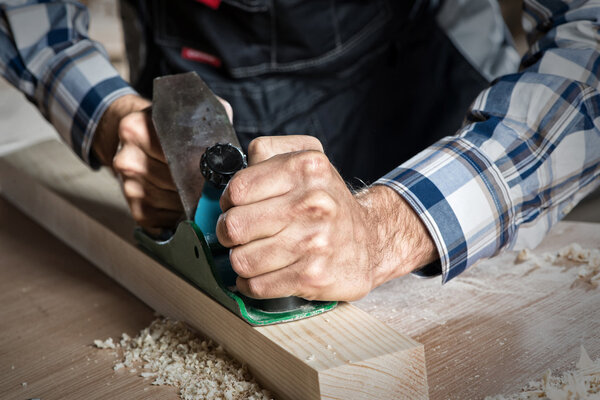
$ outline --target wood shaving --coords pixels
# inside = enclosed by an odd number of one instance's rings
[[[118,370],[125,367],[125,365],[121,362],[119,362],[114,365],[113,370],[117,371]]]
[[[542,266],[547,266],[562,267],[564,272],[575,267],[577,270],[577,277],[570,287],[581,287],[587,290],[594,289],[600,286],[600,249],[586,249],[577,243],[573,243],[560,249],[556,252],[550,252],[544,253],[538,256],[528,249],[521,250],[517,255],[516,262],[521,263],[526,262],[534,264],[534,269],[530,270],[526,275],[536,270]]]
[[[98,340],[94,340],[94,344],[97,348],[104,349],[115,349],[116,347],[114,343],[112,338],[109,338],[104,341]]]
[[[516,260],[518,262],[522,262],[530,260],[532,257],[532,253],[530,249],[526,248],[523,248],[518,254]]]
[[[581,346],[581,353],[579,361],[576,365],[576,370],[564,373],[561,377],[554,377],[549,369],[545,374],[540,381],[531,382],[520,392],[509,396],[499,395],[486,397],[485,400],[527,400],[531,399],[562,400],[567,400],[600,399],[600,359],[592,361],[583,346]]]
[[[158,318],[148,327],[142,330],[134,339],[123,332],[120,342],[116,346],[122,350],[123,359],[114,365],[114,371],[127,367],[130,372],[140,367],[145,370],[139,374],[146,379],[153,378],[152,385],[170,385],[178,388],[180,397],[185,400],[206,399],[251,399],[256,400],[274,398],[270,393],[259,386],[250,374],[246,366],[239,363],[228,355],[221,346],[200,338],[182,323],[164,318]],[[100,348],[97,343],[113,343],[110,338],[106,341],[93,341]]]

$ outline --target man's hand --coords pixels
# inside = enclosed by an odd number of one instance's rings
[[[115,172],[121,179],[123,192],[135,221],[149,233],[157,235],[165,228],[174,228],[179,219],[183,216],[183,208],[153,125],[149,108],[151,104],[148,100],[135,95],[126,95],[112,103],[102,117],[94,136],[93,151],[103,165],[112,166]],[[232,108],[225,100],[219,98],[225,109],[230,120],[232,119]]]
[[[249,167],[238,172],[229,183],[221,199],[222,214],[217,225],[217,235],[220,242],[231,249],[230,257],[233,268],[238,275],[237,286],[242,293],[255,298],[273,298],[293,295],[313,300],[355,300],[364,296],[375,287],[393,278],[407,273],[434,260],[436,256],[435,245],[414,211],[392,190],[382,186],[372,187],[356,195],[352,194],[325,155],[319,140],[308,136],[283,136],[279,137],[262,137],[254,140],[249,147]]]
[[[130,208],[133,217],[137,223],[151,233],[158,234],[162,228],[172,228],[182,216],[183,209],[152,123],[149,108],[150,102],[138,96],[128,95],[120,98],[111,105],[102,117],[94,138],[94,150],[97,156],[104,165],[112,166],[121,179],[123,192]]]

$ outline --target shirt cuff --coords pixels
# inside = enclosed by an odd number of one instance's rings
[[[420,217],[434,241],[439,254],[444,283],[455,277],[478,260],[494,255],[507,244],[514,228],[511,223],[513,208],[508,186],[496,165],[484,154],[469,141],[459,137],[449,137],[436,143],[401,165],[374,183],[390,187],[405,199]]]
[[[119,75],[109,61],[107,56],[99,45],[89,40],[82,40],[55,55],[50,61],[36,89],[35,97],[41,111],[55,127],[63,138],[84,161],[94,168],[99,167],[99,163],[91,152],[92,143],[96,128],[100,119],[110,104],[123,95],[137,93]]]

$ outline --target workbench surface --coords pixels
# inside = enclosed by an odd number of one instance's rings
[[[555,264],[534,259],[524,262],[516,262],[516,252],[507,252],[494,258],[480,262],[443,286],[440,277],[427,280],[409,276],[385,283],[355,305],[382,320],[392,327],[425,345],[426,363],[430,397],[434,399],[475,399],[497,394],[509,395],[517,392],[531,380],[539,380],[547,369],[557,372],[574,369],[583,344],[592,359],[600,358],[600,286],[594,289],[576,278],[581,264],[560,262]],[[552,253],[575,242],[586,248],[600,249],[600,223],[559,222],[533,252],[539,260],[544,253]]]
[[[423,280],[408,276],[385,284],[355,304],[401,332],[409,335],[425,345],[430,396],[435,399],[457,398],[472,399],[500,393],[511,394],[530,380],[539,378],[547,368],[559,371],[573,368],[582,343],[592,358],[600,358],[600,288],[591,289],[573,285],[577,270],[534,268],[530,262],[515,264],[515,253],[508,253],[479,264],[444,286],[440,285],[440,279]],[[150,386],[150,382],[124,369],[114,372],[111,367],[116,358],[112,350],[99,350],[92,346],[93,340],[119,336],[123,332],[134,335],[153,320],[153,311],[101,273],[93,266],[2,199],[0,199],[0,330],[0,399],[127,398],[176,398],[175,388]],[[560,223],[534,252],[540,255],[576,241],[584,247],[600,247],[600,224]]]
[[[38,398],[42,400],[67,399],[178,399],[176,388],[153,386],[136,373],[131,373],[125,368],[113,372],[114,351],[97,349],[93,345],[94,339],[118,338],[123,331],[134,337],[155,318],[152,310],[68,247],[0,197],[0,399],[6,400]]]

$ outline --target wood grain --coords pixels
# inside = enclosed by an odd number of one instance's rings
[[[355,305],[400,331],[405,332],[425,345],[431,399],[481,399],[488,395],[516,393],[531,380],[539,380],[545,371],[550,369],[557,373],[573,369],[583,344],[593,359],[600,358],[600,287],[592,290],[571,286],[577,275],[577,269],[565,270],[559,265],[547,265],[537,269],[534,262],[517,263],[515,252],[508,252],[497,257],[480,263],[443,286],[440,279],[424,280],[408,276],[385,284]],[[555,226],[534,253],[540,255],[546,252],[553,252],[574,242],[586,248],[600,248],[600,224],[562,222]]]
[[[284,399],[345,398],[427,398],[427,384],[423,346],[348,303],[331,312],[305,320],[267,327],[253,328],[141,252],[131,240],[132,225],[116,181],[107,172],[91,173],[61,143],[50,141],[4,157],[0,162],[0,180],[3,196],[68,244],[151,307],[162,314],[185,321],[200,332],[218,342],[237,359],[248,364],[251,371],[263,385]]]

